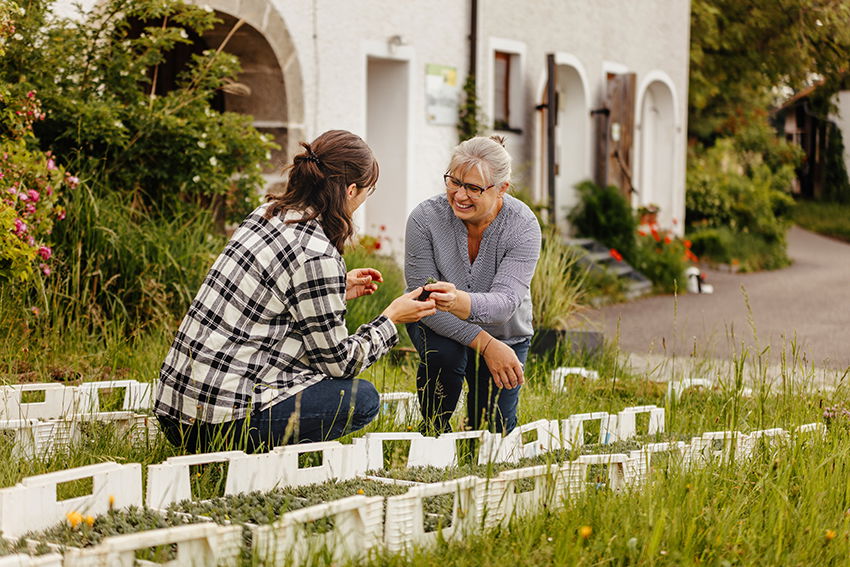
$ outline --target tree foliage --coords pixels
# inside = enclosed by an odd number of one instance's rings
[[[816,79],[830,80],[843,75],[850,60],[850,4],[844,0],[693,0],[691,4],[691,39],[689,101],[689,128],[691,137],[706,141],[719,133],[734,133],[741,122],[751,121],[754,110],[767,108],[783,93],[799,90]]]

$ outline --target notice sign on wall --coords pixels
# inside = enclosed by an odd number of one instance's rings
[[[441,125],[454,125],[457,121],[458,101],[459,91],[457,73],[457,68],[448,66],[435,64],[426,64],[426,79],[425,83],[426,97],[426,115],[429,123]]]

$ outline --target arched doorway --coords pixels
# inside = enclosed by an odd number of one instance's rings
[[[552,214],[557,225],[566,231],[568,227],[566,216],[579,200],[575,186],[580,182],[591,177],[590,150],[590,117],[585,76],[582,66],[574,57],[564,54],[555,54],[556,125],[555,130],[555,194]],[[540,112],[539,119],[538,169],[536,175],[538,182],[535,198],[545,201],[548,193],[547,182],[548,169],[547,156],[548,139],[546,121],[546,112]],[[549,110],[545,85],[541,97],[542,103],[541,108]]]
[[[559,225],[566,225],[566,214],[578,203],[578,195],[574,185],[590,177],[589,165],[589,111],[586,101],[585,85],[577,69],[569,65],[558,65],[556,90],[558,94],[557,147],[556,152],[558,167],[556,174],[556,193],[555,212],[556,220]]]
[[[640,111],[640,183],[638,187],[638,206],[652,204],[658,205],[660,209],[658,221],[663,227],[670,227],[675,216],[675,189],[674,185],[675,179],[674,171],[677,163],[675,136],[676,132],[674,96],[669,86],[660,80],[654,80],[648,84],[643,93]]]
[[[303,123],[303,94],[301,70],[295,48],[283,19],[269,0],[253,0],[249,4],[238,0],[189,0],[194,3],[210,6],[222,21],[203,35],[202,40],[210,49],[217,49],[241,18],[242,24],[227,41],[224,50],[239,57],[242,69],[235,81],[248,88],[231,90],[223,95],[222,110],[252,115],[255,128],[271,136],[280,147],[265,166],[268,186],[281,180],[280,170],[299,149],[298,142],[305,139],[306,134]]]

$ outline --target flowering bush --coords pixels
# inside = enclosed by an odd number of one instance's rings
[[[657,225],[650,225],[648,231],[638,231],[634,267],[648,277],[654,284],[659,291],[670,292],[683,289],[683,273],[690,263],[695,263],[699,260],[691,250],[693,244],[688,240],[683,240],[666,231],[659,230]]]
[[[229,220],[239,221],[259,203],[258,190],[263,187],[262,166],[277,146],[253,128],[251,116],[216,110],[222,92],[231,87],[240,67],[237,57],[218,49],[204,49],[203,35],[219,22],[214,11],[172,0],[111,0],[97,3],[90,14],[75,20],[46,15],[49,2],[29,1],[25,15],[19,15],[14,35],[6,43],[7,53],[0,61],[0,78],[39,92],[48,116],[36,124],[35,132],[43,149],[50,148],[84,177],[93,181],[92,186],[133,195],[137,203],[166,215],[182,213],[187,201],[211,208],[214,203]],[[181,54],[183,49],[190,60],[171,70],[172,54]],[[175,76],[167,81],[163,77],[173,71]]]
[[[65,219],[65,211],[57,202],[63,185],[76,185],[77,179],[64,172],[50,152],[44,154],[30,148],[34,145],[33,124],[46,118],[35,91],[20,92],[20,86],[0,82],[0,281],[21,281],[29,279],[36,268],[46,275],[51,273],[50,261],[53,254],[50,242],[54,221]],[[9,37],[16,33],[12,18],[17,9],[13,4],[0,7],[0,57]]]

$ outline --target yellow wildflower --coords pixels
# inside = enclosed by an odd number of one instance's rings
[[[108,500],[108,507],[110,511],[114,508],[115,503],[115,499],[114,495],[109,495]]]
[[[79,512],[74,511],[66,513],[66,517],[68,522],[72,528],[76,528],[83,520],[82,516]]]
[[[364,489],[361,488],[357,490],[357,494],[361,495],[365,494],[365,493]]]
[[[94,517],[90,515],[86,515],[84,519],[86,524],[90,527],[92,527],[95,521]]]
[[[582,525],[578,530],[578,535],[583,539],[587,539],[591,536],[592,532],[592,527],[587,525]]]
[[[836,537],[836,533],[835,531],[831,529],[827,529],[825,532],[825,538],[827,542],[831,541],[832,540]]]

